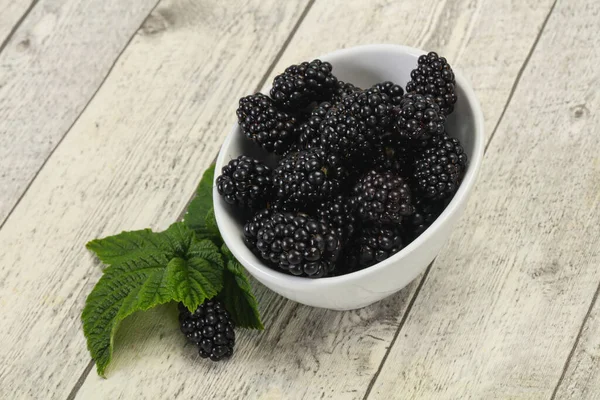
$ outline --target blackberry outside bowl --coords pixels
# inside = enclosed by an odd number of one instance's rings
[[[220,197],[215,187],[213,193],[216,220],[224,241],[248,272],[268,288],[289,299],[310,306],[336,310],[348,310],[361,308],[383,299],[401,290],[419,275],[433,261],[448,238],[464,210],[473,187],[482,161],[484,146],[484,131],[483,116],[480,105],[470,84],[461,73],[454,68],[458,101],[446,124],[446,131],[460,140],[469,159],[463,180],[456,194],[443,212],[427,230],[402,250],[391,257],[371,267],[346,275],[316,279],[292,276],[269,267],[246,247],[243,241],[243,222],[235,211]],[[418,49],[397,45],[381,44],[361,46],[332,52],[318,58],[333,65],[335,75],[341,80],[352,83],[360,87],[369,87],[376,83],[390,80],[405,87],[410,78],[410,71],[416,67],[418,57],[426,52]],[[236,123],[224,142],[217,159],[215,178],[219,175],[221,168],[231,160],[242,154],[246,154],[273,164],[274,159],[247,140]]]

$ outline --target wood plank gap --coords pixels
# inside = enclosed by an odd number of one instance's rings
[[[574,342],[573,346],[566,360],[560,377],[551,396],[550,400],[554,400],[557,394],[560,387],[563,382],[572,359],[578,346],[583,333],[583,331],[600,294],[600,282],[599,282],[587,312],[584,317],[576,338]]]
[[[364,396],[363,395],[363,400],[366,400],[370,394],[374,385],[377,380],[379,375],[382,370],[390,352],[394,345],[399,335],[402,328],[407,320],[411,310],[418,296],[435,261],[435,258],[434,261],[430,263],[424,273],[412,298],[411,298],[406,310],[394,335],[384,355],[376,372],[373,376],[368,386]]]
[[[27,17],[38,2],[40,0],[33,0],[30,5],[24,13],[13,27],[8,35],[4,41],[0,45],[0,54],[3,51],[14,35],[25,19]]]
[[[502,121],[506,111],[520,82],[522,75],[528,64],[533,54],[550,18],[554,10],[558,0],[555,0],[542,24],[542,25],[528,54],[525,60],[518,73],[510,92],[507,100],[504,107],[490,136],[486,144],[485,148],[485,152],[486,152],[491,143],[494,136],[499,126]]]
[[[310,0],[305,8],[288,36],[282,45],[281,49],[279,50],[274,59],[254,90],[256,93],[263,86],[284,52],[287,48],[305,17],[316,0]],[[94,365],[94,361],[90,360],[89,364],[88,364],[68,396],[66,400],[74,400],[83,384],[84,384]],[[189,205],[196,195],[195,191],[186,204],[178,218],[178,220],[182,220]],[[1,228],[23,196],[31,184],[36,179],[34,177],[21,197],[17,202],[0,227]],[[54,151],[54,148],[40,169],[41,170]],[[117,59],[118,60],[123,52],[128,46],[131,41],[131,38]],[[159,0],[148,15],[150,15],[161,1]],[[116,60],[105,79],[109,76],[112,69],[116,63]],[[80,115],[84,112],[87,107],[87,103],[86,106]],[[92,100],[96,93],[95,92],[90,101]],[[75,119],[73,126],[77,121]],[[101,84],[98,89],[103,85]],[[216,161],[216,156],[214,161]]]
[[[94,92],[79,114],[72,123],[49,153],[39,168],[17,200],[4,219],[0,224],[0,230],[2,229],[12,214],[37,178],[39,174],[70,131],[84,113],[99,91],[111,73],[124,52],[128,47],[133,39],[146,21],[148,16],[154,11],[160,2],[160,0],[158,0],[154,6],[150,11],[147,16],[132,36],[131,36],[117,56],[107,72],[107,73]],[[39,0],[35,0],[36,4]],[[10,36],[12,36],[13,32],[12,31]],[[2,50],[0,47],[0,54]],[[23,21],[19,21],[20,24]],[[31,10],[30,8],[27,13]]]

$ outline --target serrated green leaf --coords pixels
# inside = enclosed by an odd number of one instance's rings
[[[210,230],[207,229],[206,218],[207,214],[213,206],[212,193],[213,195],[213,187],[215,168],[215,164],[212,164],[204,173],[202,178],[196,190],[196,195],[188,207],[184,220],[185,224],[199,235],[199,237],[205,237],[211,234]]]
[[[226,245],[223,245],[221,250],[226,260],[226,267],[223,276],[223,289],[217,297],[222,301],[230,314],[237,327],[263,330],[264,328],[259,314],[257,301],[252,292],[252,289],[244,270],[243,266],[237,261]]]
[[[96,241],[91,248],[104,258],[112,262],[119,260],[121,264],[109,266],[88,297],[82,316],[84,331],[90,352],[97,365],[98,374],[102,375],[112,356],[114,335],[121,321],[136,311],[142,311],[170,301],[181,301],[192,311],[208,298],[214,297],[222,288],[224,263],[219,249],[209,240],[198,240],[193,231],[180,222],[172,225],[164,232],[156,233],[149,231],[126,232],[107,241]],[[126,252],[125,248],[131,248],[133,256]]]

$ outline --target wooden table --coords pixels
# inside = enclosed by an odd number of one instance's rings
[[[600,399],[600,101],[600,3],[596,0],[457,1],[265,0],[0,0],[0,399],[101,398],[324,399]],[[218,364],[202,361],[178,331],[175,313],[167,306],[129,317],[119,330],[115,355],[106,380],[97,376],[86,348],[79,317],[86,297],[102,273],[98,263],[83,247],[86,240],[144,226],[162,230],[179,216],[233,122],[237,98],[260,89],[287,65],[342,47],[380,42],[399,43],[440,52],[471,79],[484,109],[487,144],[484,165],[466,213],[436,261],[406,289],[376,305],[352,312],[325,311],[296,304],[255,285],[267,329],[263,332],[239,332],[234,360]]]

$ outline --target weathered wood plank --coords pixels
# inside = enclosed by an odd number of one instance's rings
[[[90,361],[83,337],[79,318],[85,299],[102,272],[84,246],[87,240],[122,230],[151,226],[164,228],[178,216],[231,124],[231,111],[242,94],[251,91],[274,58],[307,3],[257,0],[232,2],[172,0],[162,2],[148,18],[90,104],[48,161],[0,232],[0,398],[66,398]],[[108,21],[92,20],[88,24],[104,24]],[[120,7],[116,0],[111,8]]]
[[[123,344],[115,355],[114,368],[107,382],[91,373],[79,393],[79,398],[108,397],[186,397],[263,399],[268,398],[322,398],[349,399],[362,398],[389,346],[416,287],[416,283],[402,292],[379,304],[358,311],[341,313],[308,308],[285,300],[260,287],[258,293],[267,328],[264,333],[239,332],[235,358],[228,363],[216,365],[208,364],[199,358],[192,347],[182,348],[184,341],[172,316],[168,320],[166,311],[132,317],[120,335]],[[551,6],[551,1],[540,3],[534,9],[522,4],[502,5],[479,2],[410,2],[316,1],[274,70],[273,75],[291,63],[342,47],[379,42],[394,42],[438,50],[447,55],[461,69],[472,77],[488,118],[486,127],[493,128],[508,97],[513,83]],[[235,121],[232,108],[225,113],[228,123]],[[509,44],[505,37],[515,38]]]
[[[25,14],[34,0],[0,0],[0,45],[6,41],[19,21]]]
[[[591,400],[600,399],[600,305],[596,296],[594,306],[591,310],[590,314],[582,330],[580,339],[571,359],[565,372],[564,378],[556,389],[555,399]]]
[[[449,243],[437,259],[387,360],[369,398],[501,399],[510,398],[549,399],[557,383],[600,279],[600,164],[598,159],[600,115],[598,55],[588,51],[598,45],[597,33],[600,28],[600,4],[596,1],[577,0],[570,2],[558,2],[487,153],[479,183],[465,217]]]
[[[155,5],[158,0],[137,0],[124,2],[120,0],[68,0],[40,0],[14,34],[0,55],[0,188],[0,225],[26,189],[32,179],[96,91],[122,50]]]

